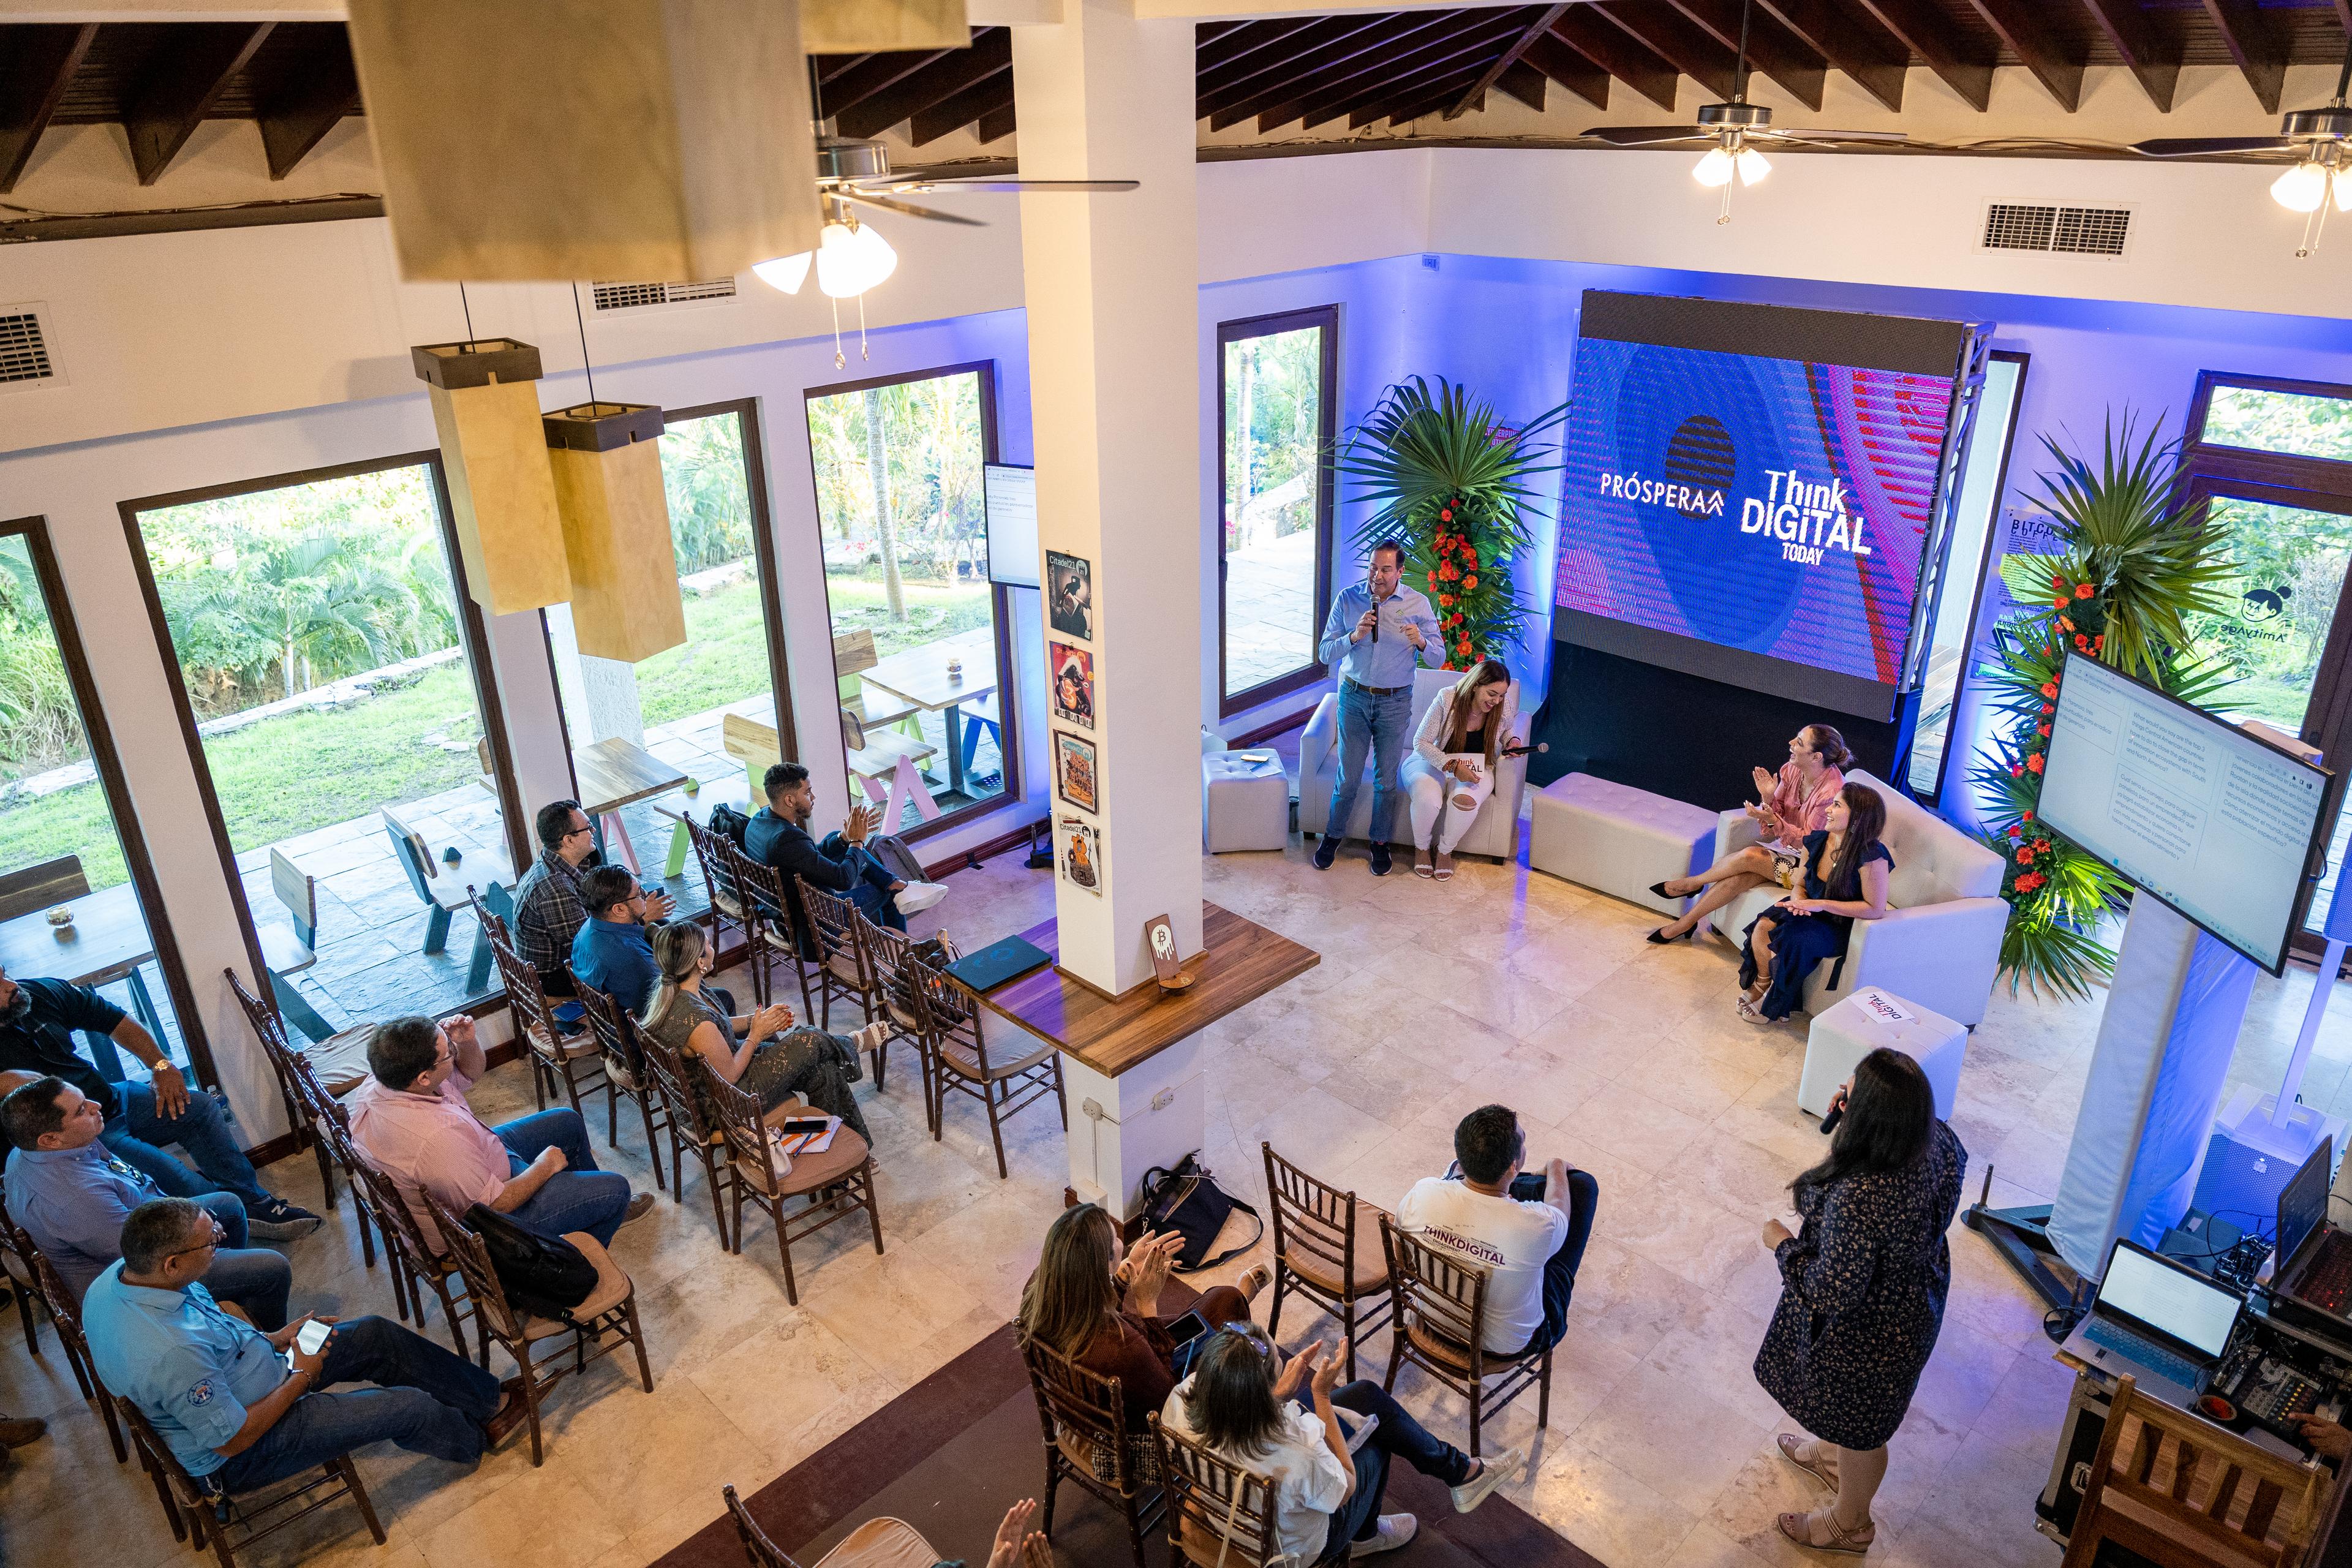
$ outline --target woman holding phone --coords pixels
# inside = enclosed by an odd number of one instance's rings
[[[1493,789],[1496,764],[1509,742],[1517,713],[1517,685],[1502,660],[1487,658],[1475,663],[1450,689],[1438,695],[1427,710],[1400,773],[1407,795],[1415,855],[1415,876],[1447,880],[1454,874],[1453,849],[1470,828]]]
[[[719,1079],[758,1098],[764,1113],[797,1096],[819,1111],[835,1116],[871,1145],[872,1140],[849,1086],[862,1076],[858,1053],[879,1048],[889,1025],[877,1020],[849,1037],[795,1025],[791,1007],[777,1003],[750,1015],[731,1018],[706,993],[705,983],[713,967],[707,932],[697,921],[680,920],[655,926],[650,943],[662,977],[639,1021],[643,1029],[683,1060],[698,1055]],[[693,1111],[702,1131],[718,1126],[716,1111],[698,1086]]]

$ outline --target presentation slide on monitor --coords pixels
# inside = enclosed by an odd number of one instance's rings
[[[1563,447],[1564,482],[1555,598],[1557,606],[1885,685],[1900,681],[1925,542],[1932,535],[1940,458],[1952,410],[1953,380],[1917,374],[1584,336],[1576,348],[1572,409]]]
[[[983,495],[991,581],[1004,585],[1039,587],[1039,548],[1037,532],[1034,469],[1025,467],[983,464]]]
[[[2043,822],[2225,942],[2275,970],[2326,791],[2327,774],[2267,747],[2219,717],[2190,710],[2089,658],[2068,661],[2052,734],[2039,809]]]

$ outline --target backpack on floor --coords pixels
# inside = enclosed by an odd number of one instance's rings
[[[507,1215],[478,1202],[463,1215],[466,1226],[480,1237],[509,1306],[519,1312],[571,1322],[571,1310],[585,1300],[597,1286],[597,1269],[573,1244],[560,1237],[546,1237],[522,1227]]]
[[[903,839],[894,835],[875,834],[868,837],[863,845],[896,879],[911,883],[930,880],[922,865]]]
[[[745,833],[751,820],[746,815],[722,804],[714,804],[708,817],[708,830],[726,839],[739,850],[744,847]]]

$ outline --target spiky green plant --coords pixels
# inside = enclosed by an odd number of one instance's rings
[[[1370,415],[1349,431],[1335,466],[1357,486],[1356,497],[1377,503],[1355,537],[1360,551],[1392,535],[1406,542],[1405,581],[1427,593],[1437,611],[1449,669],[1520,642],[1529,612],[1516,592],[1513,562],[1534,542],[1520,510],[1538,498],[1528,481],[1558,467],[1539,461],[1553,452],[1533,441],[1565,418],[1564,404],[1516,428],[1502,425],[1488,404],[1472,401],[1466,390],[1439,376],[1434,389],[1418,376],[1391,386]]]

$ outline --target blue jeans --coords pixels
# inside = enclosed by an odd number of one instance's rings
[[[1400,762],[1407,745],[1412,717],[1412,693],[1410,685],[1386,697],[1373,697],[1349,680],[1341,681],[1339,697],[1338,775],[1332,797],[1327,837],[1344,841],[1362,777],[1368,750],[1374,764],[1370,819],[1365,837],[1374,845],[1389,842],[1400,785]]]
[[[1563,1333],[1575,1280],[1597,1209],[1597,1181],[1588,1173],[1571,1168],[1568,1173],[1569,1228],[1561,1245],[1546,1263],[1543,1282],[1544,1321],[1520,1353],[1535,1353],[1558,1343]],[[1510,1196],[1522,1202],[1542,1202],[1547,1180],[1541,1173],[1524,1172],[1511,1183]]]
[[[251,1163],[232,1135],[214,1098],[201,1089],[190,1088],[185,1110],[177,1119],[161,1116],[151,1084],[113,1083],[118,1107],[101,1132],[100,1140],[115,1155],[149,1176],[170,1195],[193,1198],[217,1192],[234,1193],[248,1206],[270,1202]],[[195,1172],[157,1145],[177,1142],[195,1163]]]
[[[266,1486],[377,1441],[389,1440],[404,1449],[469,1466],[480,1458],[486,1441],[482,1426],[500,1406],[500,1383],[494,1374],[389,1320],[371,1316],[344,1321],[332,1331],[318,1389],[300,1397],[252,1447],[229,1458],[207,1478],[233,1494]],[[337,1384],[373,1383],[378,1387],[341,1393],[323,1392]]]
[[[210,1293],[221,1301],[236,1303],[259,1330],[268,1333],[283,1327],[288,1319],[291,1280],[290,1264],[285,1257],[268,1248],[247,1248],[247,1220],[242,1201],[232,1193],[205,1194],[192,1200],[210,1213],[225,1231],[224,1244],[215,1254],[203,1280]]]
[[[1345,1559],[1348,1542],[1374,1536],[1391,1459],[1397,1458],[1450,1487],[1461,1484],[1470,1475],[1472,1460],[1459,1449],[1436,1438],[1376,1383],[1363,1379],[1333,1391],[1334,1408],[1379,1418],[1379,1426],[1352,1457],[1357,1478],[1353,1490],[1332,1517],[1324,1553],[1324,1561]],[[1342,1429],[1352,1431],[1356,1425],[1342,1418]]]
[[[845,849],[841,863],[856,874],[858,879],[846,895],[868,920],[903,932],[907,928],[907,921],[898,909],[892,889],[900,880],[870,852],[861,846],[846,846],[837,832],[827,836],[822,848],[829,857],[836,847]]]
[[[570,1231],[584,1231],[609,1247],[633,1195],[627,1176],[598,1170],[582,1117],[568,1108],[560,1108],[517,1119],[493,1130],[509,1150],[511,1172],[519,1175],[545,1148],[558,1147],[565,1153],[567,1168],[552,1176],[509,1216],[523,1227],[548,1237],[559,1237]]]

